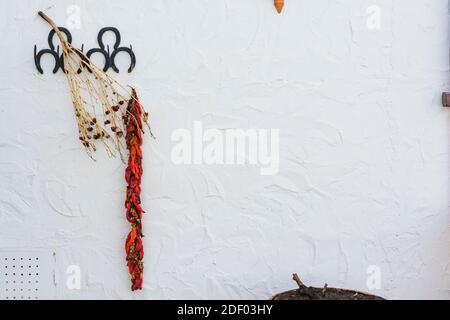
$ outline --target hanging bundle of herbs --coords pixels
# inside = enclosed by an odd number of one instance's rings
[[[89,156],[93,158],[93,154],[97,149],[97,145],[101,144],[110,156],[115,156],[118,152],[123,160],[122,152],[124,132],[123,118],[127,115],[126,107],[129,101],[135,99],[130,89],[115,80],[92,63],[86,55],[66,40],[54,21],[42,12],[38,12],[41,17],[50,24],[61,42],[64,70],[70,90],[72,103],[78,124],[79,138]],[[141,117],[143,122],[150,128],[148,120],[148,113],[143,112]]]
[[[57,26],[45,13],[39,12],[40,16],[50,24],[60,40],[63,53],[63,66],[71,94],[71,98],[77,121],[79,138],[88,155],[92,158],[98,145],[102,145],[110,156],[115,156],[118,152],[121,158],[125,162],[122,151],[124,141],[129,152],[128,166],[126,170],[126,181],[128,185],[126,195],[126,210],[127,220],[132,224],[131,231],[126,241],[126,259],[132,281],[132,291],[142,289],[143,275],[142,211],[140,196],[141,192],[142,164],[142,145],[143,123],[147,126],[151,135],[152,135],[148,119],[148,113],[144,111],[139,101],[135,90],[122,85],[92,63],[86,55],[66,40]]]

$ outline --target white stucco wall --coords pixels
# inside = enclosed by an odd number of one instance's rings
[[[0,0],[0,252],[37,250],[55,256],[43,267],[55,277],[44,296],[57,298],[228,299],[267,299],[273,294],[296,287],[290,276],[296,271],[308,285],[352,288],[392,298],[449,298],[450,272],[449,149],[450,111],[441,107],[440,94],[449,88],[449,21],[447,0],[314,0],[287,0],[284,14],[277,16],[271,0],[39,1]],[[129,229],[122,206],[124,198],[123,164],[100,153],[96,164],[85,155],[77,140],[76,126],[63,73],[51,74],[52,60],[44,59],[45,75],[39,75],[34,67],[33,46],[45,49],[49,28],[35,13],[51,6],[46,12],[64,27],[70,4],[81,8],[81,29],[72,31],[75,45],[96,46],[96,34],[102,26],[118,26],[124,45],[132,44],[139,61],[133,74],[120,73],[119,80],[137,86],[143,103],[150,110],[157,141],[147,139],[144,148],[143,204],[148,213],[144,218],[146,272],[143,292],[131,294],[124,258],[124,241]],[[274,176],[261,176],[258,168],[250,166],[173,165],[171,133],[178,128],[191,129],[195,120],[210,128],[243,128],[280,129],[280,172]],[[66,268],[76,264],[81,270],[81,290],[69,290],[66,286]],[[381,273],[381,290],[371,290],[366,286],[368,266],[377,266]],[[381,9],[379,29],[374,21],[373,9]],[[119,67],[126,69],[127,59],[122,56]]]

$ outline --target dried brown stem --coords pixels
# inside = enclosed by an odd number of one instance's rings
[[[294,273],[293,276],[293,280],[296,282],[300,289],[306,287],[300,279],[297,273]]]

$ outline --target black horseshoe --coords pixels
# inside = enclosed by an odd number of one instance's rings
[[[135,67],[136,63],[136,58],[131,46],[130,47],[130,48],[123,47],[115,49],[112,54],[111,57],[111,66],[113,70],[117,73],[119,73],[119,69],[117,67],[115,63],[115,58],[119,52],[125,52],[129,54],[131,59],[131,63],[129,69],[128,68],[128,73],[131,73]]]
[[[56,34],[56,31],[52,29],[49,34],[48,38],[48,42],[50,49],[54,51],[55,49],[53,42],[54,35]],[[66,35],[68,43],[72,44],[72,36],[69,30],[63,27],[58,27],[58,28],[61,32],[62,33]]]
[[[98,35],[97,37],[98,43],[101,49],[105,50],[105,45],[103,41],[103,37],[106,32],[113,32],[115,35],[116,40],[114,45],[114,49],[117,49],[119,46],[121,41],[121,37],[120,33],[118,29],[114,27],[105,27],[100,30]]]
[[[93,53],[98,53],[102,54],[105,59],[105,64],[103,70],[105,73],[110,67],[110,57],[108,52],[101,48],[93,48],[86,53],[87,58],[90,59]]]
[[[55,65],[53,70],[53,74],[56,74],[60,67],[59,62],[60,57],[59,56],[55,51],[48,49],[44,49],[38,52],[37,54],[37,47],[35,44],[34,49],[34,56],[35,64],[37,69],[40,74],[44,74],[44,72],[41,66],[41,59],[44,54],[49,54],[53,56],[55,60]]]

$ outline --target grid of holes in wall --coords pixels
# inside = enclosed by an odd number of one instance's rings
[[[39,257],[22,257],[3,257],[1,263],[1,281],[3,282],[0,287],[2,290],[1,295],[4,300],[34,300],[39,299],[39,289],[40,285],[39,268]]]

